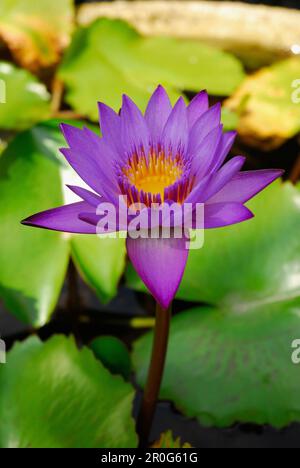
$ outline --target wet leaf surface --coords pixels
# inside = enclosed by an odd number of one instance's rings
[[[291,361],[293,340],[300,336],[300,298],[273,304],[260,304],[241,311],[229,306],[225,306],[215,309],[200,307],[184,312],[172,318],[171,332],[166,365],[160,397],[173,401],[178,409],[190,418],[196,417],[203,425],[225,427],[237,422],[249,422],[259,424],[270,424],[276,427],[281,427],[300,419],[300,401],[299,397],[300,379],[299,368]],[[150,354],[152,335],[148,334],[141,338],[135,345],[133,358],[139,384],[144,385]]]
[[[33,75],[25,70],[20,69],[9,63],[0,61],[0,129],[9,129],[22,130],[29,127],[38,122],[50,118],[50,96],[44,84],[40,83]]]
[[[196,41],[188,41],[160,37],[144,38],[123,21],[100,19],[88,27],[79,29],[76,33],[71,46],[63,61],[58,74],[65,83],[67,88],[66,101],[78,112],[89,117],[93,120],[98,119],[96,100],[103,101],[117,110],[120,108],[122,93],[128,94],[140,108],[144,109],[151,93],[160,82],[165,86],[173,102],[177,99],[181,92],[185,90],[198,92],[202,89],[207,89],[209,93],[217,95],[228,95],[235,90],[245,76],[240,62],[229,54],[202,44]]]
[[[7,364],[0,367],[1,392],[0,397],[1,418],[0,425],[0,447],[5,448],[102,448],[135,447],[137,443],[133,419],[131,415],[134,392],[133,387],[118,376],[112,376],[87,348],[77,349],[73,340],[62,336],[56,336],[44,343],[34,336],[24,342],[16,344],[7,357]]]
[[[97,359],[99,359],[103,364],[103,365],[109,369],[111,373],[123,375],[124,379],[128,380],[131,372],[131,362],[129,353],[127,348],[122,341],[117,338],[113,336],[101,336],[94,339],[89,345]]]

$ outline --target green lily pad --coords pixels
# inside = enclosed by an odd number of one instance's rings
[[[165,86],[173,103],[183,90],[196,91],[207,89],[209,93],[217,95],[229,95],[234,91],[244,78],[244,74],[241,63],[230,54],[200,43],[196,41],[161,37],[144,38],[136,31],[126,23],[118,20],[98,19],[88,27],[80,28],[74,36],[73,41],[58,71],[58,76],[65,82],[67,90],[66,100],[75,110],[95,120],[98,118],[96,100],[102,101],[118,110],[121,104],[121,97],[123,93],[130,95],[140,108],[144,109],[151,93],[160,82]]]
[[[224,131],[231,131],[237,129],[238,124],[239,120],[239,116],[237,112],[231,110],[225,107],[222,107],[221,121],[223,125]]]
[[[39,121],[50,118],[50,95],[45,86],[41,83],[30,73],[25,70],[20,69],[7,62],[0,62],[0,129],[23,129],[28,128]]]
[[[244,138],[248,144],[269,149],[275,148],[288,139],[300,132],[300,57],[293,57],[260,70],[247,78],[228,101],[225,104],[228,109],[236,111],[240,114],[238,129],[240,136]]]
[[[0,210],[1,214],[0,235],[0,296],[4,301],[7,307],[19,318],[35,326],[43,325],[49,318],[56,304],[63,282],[67,266],[69,249],[68,244],[62,234],[36,229],[27,229],[19,223],[31,213],[60,205],[62,198],[62,192],[58,167],[47,153],[43,154],[38,145],[42,140],[41,130],[46,130],[45,126],[40,126],[19,135],[8,146],[4,151],[0,160]]]
[[[32,70],[36,70],[41,67],[48,67],[58,62],[64,48],[68,45],[73,27],[74,7],[73,0],[1,0],[0,7],[0,37],[7,45],[18,62],[24,67]]]
[[[300,298],[269,303],[259,303],[240,309],[228,306],[219,309],[196,308],[172,317],[171,332],[164,377],[160,395],[161,399],[171,399],[184,414],[192,418],[196,417],[204,425],[228,426],[238,421],[265,424],[281,427],[300,419],[300,376],[299,367],[292,362],[292,341],[300,336]],[[133,362],[137,371],[137,380],[142,386],[145,381],[150,354],[152,335],[148,334],[140,339],[134,346]]]
[[[137,443],[133,419],[131,414],[134,395],[134,388],[118,376],[112,376],[86,347],[79,351],[76,347],[73,339],[57,336],[43,344],[37,337],[33,337],[22,343],[17,344],[7,355],[7,364],[0,367],[0,383],[1,387],[0,402],[1,415],[0,428],[0,448],[119,448],[136,447]]]
[[[249,208],[254,212],[255,218],[240,224],[213,230],[206,230],[203,249],[191,250],[182,282],[177,297],[189,301],[206,302],[212,304],[246,304],[267,299],[272,301],[300,296],[300,190],[289,183],[282,184],[279,180],[248,203]],[[141,282],[130,266],[127,272],[127,281],[130,286],[136,289],[143,290]]]
[[[0,296],[6,304],[9,310],[19,318],[35,326],[41,326],[48,321],[56,305],[64,279],[70,252],[87,282],[96,289],[100,298],[108,300],[115,294],[117,285],[123,270],[125,254],[124,240],[101,239],[97,237],[91,239],[87,236],[73,236],[20,225],[21,220],[37,212],[64,204],[70,201],[66,199],[66,194],[71,192],[67,189],[63,192],[62,188],[65,183],[73,182],[74,173],[67,165],[57,149],[65,144],[56,120],[38,125],[17,136],[4,151],[0,161],[0,207],[1,215],[0,236]]]
[[[116,295],[119,281],[125,268],[126,249],[124,239],[120,238],[102,238],[92,235],[73,235],[71,241],[72,253],[72,257],[78,269],[88,284],[93,287],[98,295],[101,302],[106,303]]]
[[[90,344],[90,348],[91,348],[95,355],[111,373],[116,374],[121,374],[124,378],[124,379],[128,380],[130,375],[131,369],[131,361],[128,349],[122,341],[117,338],[113,336],[100,336],[92,341]]]

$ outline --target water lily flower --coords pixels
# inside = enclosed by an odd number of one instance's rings
[[[61,128],[69,147],[60,150],[84,183],[92,190],[76,186],[69,187],[82,201],[35,214],[22,222],[26,225],[74,233],[96,234],[100,217],[97,206],[105,201],[120,211],[120,196],[131,203],[140,203],[149,214],[155,204],[177,203],[182,206],[186,204],[204,204],[204,228],[216,228],[242,222],[254,216],[244,204],[281,175],[281,170],[240,171],[246,158],[237,155],[224,163],[236,136],[236,132],[223,132],[221,121],[221,106],[217,104],[209,108],[207,92],[201,92],[187,105],[181,96],[172,108],[167,92],[159,85],[150,99],[144,115],[129,97],[124,96],[120,113],[116,113],[103,103],[99,103],[101,138],[86,127],[81,129],[62,123]],[[186,237],[134,238],[127,236],[127,252],[134,267],[146,286],[163,309],[168,307],[175,295],[183,275],[189,252],[186,246]],[[119,222],[115,229],[123,230],[126,226]]]

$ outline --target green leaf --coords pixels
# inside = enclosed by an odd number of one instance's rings
[[[131,415],[134,391],[131,385],[124,382],[122,378],[110,374],[87,348],[77,349],[72,339],[57,335],[43,344],[38,338],[33,337],[22,343],[16,344],[7,357],[7,364],[0,367],[0,384],[1,388],[0,401],[1,418],[0,425],[0,447],[5,448],[119,448],[135,447],[137,443],[133,419]]]
[[[213,304],[246,304],[263,300],[273,301],[300,296],[300,196],[299,189],[287,183],[276,182],[248,203],[249,208],[254,212],[255,218],[240,224],[222,228],[205,231],[204,245],[202,249],[190,251],[187,265],[177,297],[189,301],[202,301]],[[131,268],[127,273],[128,284],[136,289],[142,290],[141,282]]]
[[[71,241],[72,257],[76,265],[87,283],[94,288],[101,302],[105,303],[111,300],[117,294],[117,287],[124,270],[125,266],[126,251],[124,238],[108,238],[91,235],[74,235]]]
[[[74,11],[73,0],[1,0],[0,7],[0,38],[7,44],[16,60],[23,66],[32,70],[36,70],[42,67],[48,67],[57,63],[64,48],[68,45],[73,27],[73,21]]]
[[[226,103],[228,109],[239,112],[240,116],[238,128],[239,133],[249,144],[263,147],[270,149],[277,147],[287,139],[292,137],[300,131],[300,57],[294,57],[277,63],[263,69],[248,77],[233,95]]]
[[[131,361],[129,353],[127,348],[123,342],[117,338],[113,336],[102,336],[95,339],[90,343],[90,347],[96,356],[111,373],[116,374],[121,374],[124,378],[124,379],[128,380],[130,375],[131,369]]]
[[[39,121],[44,120],[50,117],[50,95],[44,85],[38,81],[35,77],[25,70],[20,69],[6,62],[0,62],[0,129],[24,129],[29,127]]]
[[[97,290],[99,297],[107,301],[115,294],[117,285],[123,270],[125,254],[124,239],[103,239],[68,235],[20,225],[21,220],[37,212],[72,202],[72,192],[68,189],[62,190],[66,183],[78,182],[74,172],[67,165],[57,149],[65,144],[55,120],[39,125],[17,136],[4,151],[0,161],[0,209],[1,215],[0,236],[0,294],[9,309],[19,318],[35,326],[41,326],[48,321],[56,305],[64,279],[70,251],[88,283]]]
[[[225,107],[222,107],[222,112],[221,121],[224,127],[224,131],[231,131],[236,129],[238,125],[239,119],[239,117],[237,113]]]
[[[99,19],[95,21],[92,25],[78,30],[58,72],[59,77],[65,82],[67,89],[66,101],[79,112],[88,116],[93,120],[98,119],[96,101],[100,100],[118,110],[121,104],[121,95],[125,93],[130,95],[140,108],[144,109],[151,93],[160,82],[165,86],[173,103],[183,90],[198,91],[205,88],[209,93],[217,95],[228,95],[234,91],[245,76],[240,62],[229,54],[202,44],[196,41],[161,37],[144,38],[127,24],[118,20]]]
[[[172,318],[170,339],[164,376],[160,395],[160,399],[170,399],[186,415],[192,418],[196,417],[204,425],[228,426],[238,421],[265,424],[281,427],[300,419],[300,377],[299,366],[292,363],[292,341],[300,337],[300,298],[273,303],[262,302],[243,308],[228,306],[219,309],[197,308],[180,313]],[[133,358],[139,384],[144,385],[150,354],[152,334],[147,334],[135,344]]]
[[[0,158],[4,150],[7,146],[8,143],[7,138],[6,136],[2,137],[1,133],[0,136]]]
[[[68,244],[62,234],[39,229],[28,228],[20,224],[21,220],[33,213],[52,207],[60,205],[62,200],[61,182],[59,176],[59,166],[52,156],[52,152],[43,147],[47,136],[51,142],[52,132],[42,125],[17,136],[15,140],[5,149],[0,161],[0,210],[1,214],[0,235],[0,295],[8,308],[19,318],[35,326],[40,326],[47,322],[57,302],[64,278],[68,260]]]

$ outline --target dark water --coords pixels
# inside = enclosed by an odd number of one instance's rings
[[[248,0],[243,2],[243,3],[258,4],[263,4],[273,6],[279,6],[291,8],[295,8],[299,9],[300,7],[299,0],[268,0],[264,1],[254,0]]]

